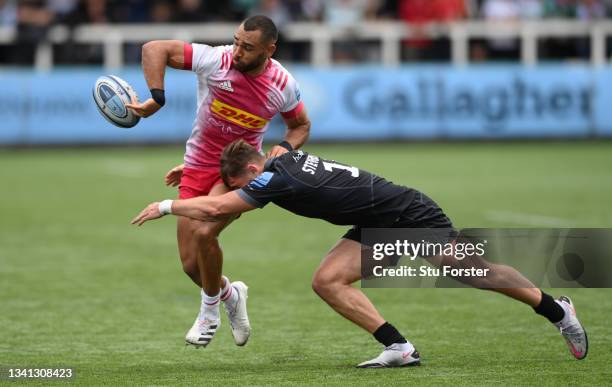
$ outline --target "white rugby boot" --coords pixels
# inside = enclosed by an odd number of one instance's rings
[[[224,302],[224,307],[230,323],[235,343],[239,346],[244,346],[247,342],[250,336],[251,328],[247,312],[248,287],[243,281],[236,281],[231,283],[232,291],[234,291],[238,294],[238,299],[233,306],[229,306]]]
[[[187,344],[195,346],[198,348],[202,347],[206,347],[211,341],[216,332],[221,324],[220,318],[219,320],[200,319],[200,315],[198,315],[192,327],[188,332],[185,339]]]
[[[416,366],[420,365],[420,356],[417,350],[409,343],[400,344],[399,342],[385,348],[381,354],[377,357],[368,361],[363,362],[356,366],[359,368],[386,368],[399,367]]]
[[[561,305],[565,312],[565,317],[558,323],[554,324],[560,331],[560,332],[565,339],[571,353],[576,359],[581,360],[587,356],[588,350],[588,342],[587,333],[577,318],[575,309],[573,304],[569,297],[560,296],[557,301]]]

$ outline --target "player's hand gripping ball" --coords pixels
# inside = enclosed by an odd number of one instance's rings
[[[125,81],[118,77],[113,75],[109,75],[98,78],[93,89],[93,97],[98,110],[107,121],[119,127],[126,128],[130,128],[136,125],[141,118],[125,106],[137,100],[137,95],[133,88]]]

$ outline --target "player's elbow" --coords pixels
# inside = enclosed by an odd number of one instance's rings
[[[310,132],[311,124],[311,122],[309,118],[306,118],[305,121],[304,125],[306,129],[306,131]]]
[[[307,118],[306,118],[302,126],[303,128],[303,141],[304,143],[309,140],[311,125],[311,121]]]
[[[142,45],[142,52],[143,56],[152,52],[155,51],[158,46],[160,41],[150,41]]]
[[[301,123],[301,125],[302,129],[305,134],[306,137],[308,137],[310,132],[311,126],[311,122],[308,117],[305,117]]]
[[[158,40],[153,40],[155,41],[150,41],[146,43],[142,46],[142,55],[143,59],[150,58],[158,56],[162,54],[168,55],[168,49],[166,41]]]
[[[159,41],[152,41],[145,43],[142,47],[142,61],[143,67],[155,57],[155,54],[158,49],[159,45]]]

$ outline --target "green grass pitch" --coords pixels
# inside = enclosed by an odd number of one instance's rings
[[[612,383],[612,290],[602,289],[550,290],[553,295],[570,294],[589,333],[591,347],[586,361],[574,361],[557,331],[529,308],[493,293],[470,289],[370,289],[366,291],[385,317],[397,326],[422,352],[423,367],[389,370],[357,370],[353,365],[377,355],[382,348],[369,335],[338,316],[311,291],[310,279],[322,256],[347,229],[285,213],[274,206],[244,215],[223,233],[221,239],[225,254],[224,271],[232,280],[243,279],[250,287],[249,311],[254,333],[246,348],[235,347],[225,315],[220,331],[207,349],[184,348],[184,336],[199,308],[199,293],[180,269],[175,242],[175,220],[171,217],[137,228],[128,221],[149,202],[175,196],[175,191],[161,184],[165,171],[182,160],[182,147],[159,148],[0,150],[0,367],[75,367],[74,384],[216,385],[241,384],[385,385],[390,384],[538,385],[605,384]],[[612,142],[548,143],[499,143],[314,145],[306,150],[370,170],[394,181],[423,190],[437,201],[459,227],[612,227]]]

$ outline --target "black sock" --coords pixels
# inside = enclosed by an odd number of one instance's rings
[[[387,347],[395,343],[407,343],[407,340],[399,333],[395,327],[387,322],[383,323],[373,334],[376,340],[382,344]]]
[[[542,291],[542,299],[539,305],[533,308],[536,313],[545,317],[552,323],[557,323],[563,319],[565,315],[565,311],[553,298],[553,297],[547,294]]]

